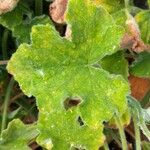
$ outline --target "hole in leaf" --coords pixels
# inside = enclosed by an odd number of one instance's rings
[[[79,148],[73,146],[72,148],[71,146],[71,150],[85,150],[87,149]]]
[[[79,125],[82,126],[84,125],[84,123],[81,117],[79,115],[78,119]]]
[[[108,125],[108,122],[107,121],[103,121],[103,125]]]
[[[78,105],[80,105],[78,104],[82,101],[78,98],[67,98],[64,102],[64,106],[66,110],[67,110]]]

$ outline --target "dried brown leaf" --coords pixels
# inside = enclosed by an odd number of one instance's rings
[[[58,23],[64,23],[65,22],[64,17],[65,12],[67,7],[67,4],[68,0],[55,0],[51,5],[50,3],[49,9],[49,13],[53,20],[54,21]]]
[[[150,46],[145,44],[142,40],[141,37],[141,35],[138,25],[133,17],[130,15],[128,20],[126,22],[128,30],[128,33],[125,34],[122,40],[121,44],[121,48],[126,49],[127,49],[137,52],[137,53],[145,51],[149,51],[150,50]]]
[[[130,76],[129,79],[130,84],[131,88],[131,93],[132,91],[131,95],[136,98],[136,99],[141,100],[150,89],[150,79],[141,78],[133,76]]]
[[[18,0],[0,0],[0,15],[8,12],[11,11],[16,7],[18,2],[20,1]]]

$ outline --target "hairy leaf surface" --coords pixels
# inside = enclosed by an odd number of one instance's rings
[[[30,41],[30,35],[31,29],[33,25],[42,24],[50,24],[51,22],[48,16],[42,15],[44,16],[39,16],[34,18],[29,22],[23,22],[20,24],[14,27],[13,36],[16,37],[19,43],[29,43]]]
[[[29,9],[24,0],[20,0],[18,3],[17,7],[13,10],[12,11],[5,14],[0,15],[0,24],[4,26],[10,30],[12,30],[13,32],[14,27],[22,23],[23,17],[23,15],[25,15],[29,17],[30,17],[31,13],[30,13]]]
[[[104,69],[108,71],[112,74],[118,74],[122,75],[126,80],[128,76],[128,63],[124,56],[124,54],[120,51],[112,55],[104,57],[100,62],[100,64],[102,67]]]
[[[141,32],[141,36],[144,42],[148,44],[150,44],[150,10],[144,10],[146,11],[142,11],[135,16],[135,18],[139,26]]]
[[[150,53],[145,52],[140,54],[139,55],[138,57],[133,64],[131,66],[130,70],[131,74],[132,74],[139,77],[145,77],[149,78],[150,76]]]
[[[38,143],[47,149],[68,149],[71,147],[83,148],[91,150],[96,150],[104,143],[103,126],[103,122],[108,121],[112,118],[115,112],[119,112],[121,116],[126,111],[127,107],[126,96],[129,92],[129,88],[127,82],[120,76],[111,75],[107,72],[98,66],[97,62],[105,56],[113,54],[119,49],[120,43],[124,30],[115,24],[111,16],[102,8],[97,6],[88,0],[81,1],[79,0],[70,0],[66,16],[68,24],[70,25],[72,32],[72,38],[70,41],[61,37],[51,25],[39,25],[33,27],[31,37],[32,41],[31,45],[24,44],[20,46],[16,53],[12,57],[7,67],[9,71],[19,83],[24,93],[29,96],[34,95],[37,99],[37,103],[39,110],[38,128],[41,134],[38,138]]]
[[[122,0],[110,0],[112,1],[108,0],[95,0],[93,1],[97,3],[96,4],[103,6],[108,12],[113,13],[117,11],[119,10],[117,9],[121,9],[124,8],[124,1]]]
[[[0,140],[0,149],[3,150],[21,150],[19,149],[25,150],[29,150],[30,148],[28,146],[29,142],[35,138],[38,134],[38,131],[37,131],[35,126],[33,125],[25,125],[18,119],[14,119],[16,120],[11,121],[9,124],[7,129],[2,132],[2,136]]]

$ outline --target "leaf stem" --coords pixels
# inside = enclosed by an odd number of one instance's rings
[[[7,29],[5,29],[3,33],[2,42],[2,50],[3,60],[8,60],[7,47],[8,49],[7,42],[8,42],[9,30]]]
[[[150,132],[145,123],[146,122],[142,122],[140,128],[141,126],[141,130],[142,130],[144,135],[150,140]]]
[[[104,150],[109,150],[109,147],[107,141],[105,141],[104,144]]]
[[[142,108],[145,108],[149,105],[150,101],[150,90],[149,90],[144,97],[140,102]]]
[[[2,131],[6,128],[7,114],[8,107],[10,96],[14,83],[14,79],[12,77],[7,88],[4,102],[4,105],[2,119],[1,133],[2,136]]]
[[[127,150],[127,144],[126,137],[124,131],[124,130],[121,119],[120,118],[118,115],[115,115],[115,121],[117,126],[119,130],[120,138],[121,136],[122,148],[123,150]]]
[[[42,15],[43,9],[43,0],[35,0],[35,15],[38,16]]]
[[[126,10],[127,8],[128,10],[129,4],[129,0],[124,0]]]
[[[135,138],[136,146],[136,150],[141,150],[141,144],[140,133],[140,129],[138,123],[137,118],[134,114],[133,117],[134,126],[135,134]]]

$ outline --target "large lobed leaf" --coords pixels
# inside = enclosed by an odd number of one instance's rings
[[[72,37],[71,41],[61,37],[51,25],[39,25],[33,27],[31,37],[32,41],[31,45],[24,44],[20,46],[16,53],[12,57],[7,67],[8,71],[12,74],[19,83],[24,93],[29,96],[34,95],[37,99],[37,103],[39,110],[38,130],[40,131],[40,135],[38,138],[38,143],[47,149],[69,149],[70,147],[85,148],[91,150],[96,150],[104,143],[103,126],[103,122],[108,121],[112,118],[115,112],[119,112],[121,116],[127,109],[126,95],[129,93],[129,87],[126,81],[120,76],[111,75],[97,65],[97,62],[105,56],[115,53],[119,48],[119,46],[124,30],[115,24],[111,16],[102,8],[97,6],[88,0],[81,1],[79,0],[70,0],[66,16],[68,24],[71,26],[72,33]],[[71,99],[77,105],[73,107],[70,106]]]
[[[132,114],[132,116],[137,118],[137,123],[138,125],[141,129],[144,135],[150,140],[150,132],[146,125],[147,124],[149,124],[150,122],[150,111],[149,107],[148,109],[143,109],[140,104],[137,100],[130,96],[129,98],[128,96],[128,102],[131,114]]]

